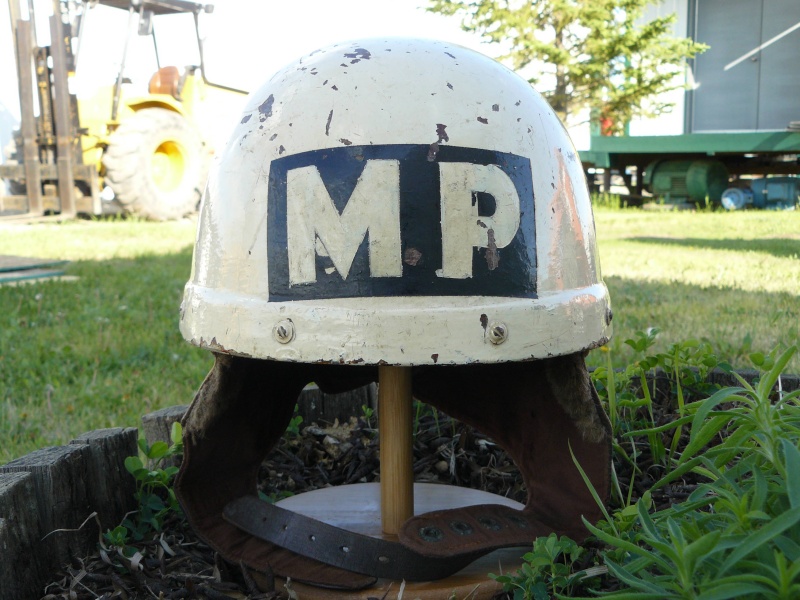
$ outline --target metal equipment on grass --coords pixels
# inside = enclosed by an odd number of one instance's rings
[[[185,0],[52,0],[52,14],[49,19],[49,46],[37,44],[35,1],[8,0],[17,62],[21,125],[0,169],[0,176],[7,185],[0,184],[0,216],[59,214],[63,217],[79,214],[98,215],[110,212],[125,212],[156,220],[179,218],[196,210],[205,182],[211,149],[197,118],[197,111],[209,87],[240,95],[245,92],[210,82],[206,79],[201,38],[198,29],[200,14],[213,12],[213,5]],[[192,15],[201,64],[181,68],[157,64],[146,94],[130,98],[124,90],[126,64],[134,23],[138,21],[138,34],[155,37],[153,24],[156,16],[184,14]],[[88,15],[96,4],[129,11],[125,48],[114,84],[95,88],[93,96],[79,99],[70,88],[70,80],[75,72]],[[108,202],[100,198],[104,187],[114,193]]]

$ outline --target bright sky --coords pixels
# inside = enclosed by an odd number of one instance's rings
[[[426,0],[292,0],[285,2],[270,0],[220,0],[208,21],[209,54],[230,52],[235,58],[229,65],[244,74],[243,78],[259,82],[287,63],[320,47],[348,39],[381,36],[417,36],[441,39],[475,48],[484,46],[484,51],[491,50],[480,42],[477,35],[462,32],[459,19],[425,12]]]
[[[284,65],[318,48],[344,40],[380,36],[409,36],[433,38],[460,44],[496,57],[499,50],[480,41],[479,36],[461,31],[460,19],[426,12],[427,0],[205,0],[215,5],[214,13],[201,15],[201,32],[204,37],[208,79],[212,81],[249,90],[254,89]],[[126,11],[99,6],[89,11],[79,55],[78,72],[72,88],[81,97],[82,91],[113,83],[122,55],[128,16]],[[5,146],[19,119],[19,110],[13,49],[11,41],[8,8],[0,7],[0,142]],[[154,19],[161,65],[199,64],[191,15],[161,16]],[[134,81],[129,91],[132,95],[145,91],[148,80],[156,68],[152,38],[133,36],[125,73]],[[227,137],[227,133],[239,114],[241,100],[227,101],[210,104],[208,121],[215,130],[208,134],[219,144]],[[40,45],[50,43],[46,19],[53,0],[35,0]]]
[[[415,36],[441,39],[489,52],[493,49],[480,43],[478,36],[462,32],[459,19],[425,12],[426,0],[292,0],[285,2],[270,0],[208,0],[216,6],[212,15],[202,15],[202,32],[205,37],[209,79],[237,87],[254,88],[285,64],[322,46],[349,39],[378,36]],[[127,19],[126,11],[99,6],[90,11],[80,52],[79,75],[87,86],[113,81],[122,55]],[[197,62],[190,15],[155,18],[156,33],[162,64],[184,65]],[[0,12],[0,101],[15,118],[19,116],[16,86],[12,84],[16,79],[7,8]],[[126,72],[136,84],[144,86],[155,68],[151,38],[137,38],[128,55],[132,57]],[[51,0],[37,0],[37,21],[42,21],[51,5]]]

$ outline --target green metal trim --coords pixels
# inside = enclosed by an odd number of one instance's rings
[[[0,273],[0,286],[7,284],[12,284],[16,283],[63,277],[66,271],[60,270],[38,269],[31,269],[23,271]]]
[[[0,255],[0,273],[11,272],[16,272],[64,266],[70,262],[68,260],[54,259],[43,259],[32,257],[27,257],[8,255]]]
[[[581,153],[581,158],[598,157],[624,153],[631,154],[700,153],[711,155],[725,153],[800,153],[800,132],[788,131],[764,131],[745,133],[700,133],[671,136],[590,136],[590,151]]]

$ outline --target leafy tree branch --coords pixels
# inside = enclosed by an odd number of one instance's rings
[[[676,18],[675,14],[645,21],[645,9],[660,0],[480,0],[430,0],[428,11],[462,18],[462,30],[478,34],[488,42],[499,44],[504,50],[499,59],[524,76],[540,91],[563,120],[571,124],[586,108],[599,119],[605,133],[622,133],[625,124],[634,116],[653,117],[670,110],[673,104],[663,99],[664,92],[685,87],[685,61],[708,48],[687,38],[673,37],[671,27]]]

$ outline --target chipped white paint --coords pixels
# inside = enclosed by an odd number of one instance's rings
[[[517,232],[520,222],[520,201],[513,184],[506,174],[494,165],[478,165],[463,163],[441,163],[440,171],[442,235],[442,269],[436,275],[447,278],[472,278],[473,248],[487,248],[494,244],[495,248],[504,248],[511,242]],[[477,206],[473,201],[474,192],[486,192],[492,195],[496,202],[496,208],[492,216],[479,216]]]
[[[402,273],[399,204],[399,163],[388,160],[368,161],[343,212],[339,214],[316,168],[312,166],[289,170],[287,185],[287,222],[289,277],[292,284],[313,283],[316,279],[315,255],[329,256],[343,279],[347,279],[353,259],[360,244],[369,232],[369,253],[371,276],[376,277],[400,277]],[[324,247],[317,252],[317,241]]]
[[[610,335],[608,291],[600,279],[592,213],[581,165],[568,136],[550,107],[526,81],[484,55],[449,43],[414,39],[378,39],[349,42],[322,49],[281,70],[252,95],[224,151],[216,158],[201,209],[192,273],[182,304],[181,331],[193,343],[236,354],[290,361],[414,365],[522,360],[571,353],[604,342]],[[447,146],[513,154],[530,160],[535,214],[536,298],[486,295],[365,297],[270,301],[268,247],[268,191],[272,161],[310,151],[401,144],[430,146],[430,161]],[[402,244],[396,160],[369,160],[343,209],[337,210],[315,166],[288,170],[286,218],[289,285],[302,289],[316,282],[315,257],[328,256],[333,263],[326,272],[348,279],[358,247],[367,238],[371,277],[401,278],[404,265],[424,264],[429,257]],[[521,200],[507,173],[491,165],[439,162],[442,240],[439,278],[470,279],[472,248],[499,250],[500,261],[520,226]],[[491,194],[496,202],[493,214],[479,215],[472,195],[480,190]],[[492,343],[488,324],[503,323],[507,335],[503,344]],[[277,325],[288,320],[292,325],[292,339],[272,334]]]

